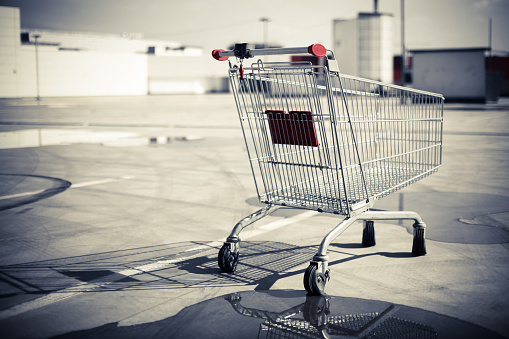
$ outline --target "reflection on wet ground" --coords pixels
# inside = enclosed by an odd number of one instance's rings
[[[473,324],[443,315],[415,308],[380,301],[330,296],[308,296],[299,291],[277,290],[258,292],[253,291],[236,293],[216,298],[185,308],[176,315],[159,321],[130,326],[122,326],[117,323],[111,323],[97,328],[64,334],[53,338],[163,338],[285,338],[381,338],[385,339],[398,338],[502,338],[493,332]]]

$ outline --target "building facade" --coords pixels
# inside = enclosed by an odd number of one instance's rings
[[[333,25],[334,52],[339,65],[340,71],[343,73],[388,83],[392,83],[393,79],[393,18],[391,14],[376,13],[359,13],[357,19],[347,20],[334,20]]]
[[[414,50],[410,51],[413,59],[412,68],[413,87],[424,90],[443,94],[447,101],[452,102],[458,101],[467,102],[486,102],[486,77],[485,54],[488,48],[470,48],[468,49],[440,49]]]
[[[147,40],[137,33],[105,34],[78,32],[69,32],[20,28],[20,12],[18,8],[0,6],[0,98],[76,96],[140,95],[153,94],[198,93],[227,90],[227,86],[218,74],[224,75],[224,70],[199,48],[181,46],[179,42]]]

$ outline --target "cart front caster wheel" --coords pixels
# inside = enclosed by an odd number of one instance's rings
[[[375,236],[374,221],[366,221],[363,229],[362,244],[364,247],[368,247],[375,246],[376,244]]]
[[[228,244],[224,244],[221,248],[218,255],[218,264],[220,268],[223,272],[231,273],[236,271],[237,265],[238,264],[239,252],[232,252],[229,245]]]
[[[330,278],[328,269],[326,273],[318,273],[318,266],[315,264],[310,264],[306,271],[304,275],[304,286],[307,292],[312,295],[321,295],[325,294],[325,286],[327,282]]]

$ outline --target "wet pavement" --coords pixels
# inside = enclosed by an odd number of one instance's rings
[[[306,297],[302,277],[323,236],[342,219],[335,215],[282,208],[242,232],[241,257],[236,274],[222,274],[217,266],[217,251],[235,223],[261,207],[257,199],[232,96],[222,95],[82,98],[57,98],[0,100],[0,334],[2,338],[191,338],[323,336],[381,338],[490,338],[509,337],[509,110],[509,100],[503,98],[498,104],[478,105],[447,104],[444,113],[444,144],[443,165],[437,173],[375,203],[377,209],[418,211],[427,224],[427,256],[412,257],[412,222],[376,222],[376,247],[361,246],[362,223],[354,224],[329,247],[331,279],[327,284],[325,297]]]

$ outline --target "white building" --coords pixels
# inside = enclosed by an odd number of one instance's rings
[[[227,84],[219,77],[225,74],[223,65],[214,61],[208,53],[204,54],[201,48],[183,47],[178,42],[146,40],[138,33],[108,34],[57,31],[20,28],[20,12],[18,8],[0,6],[0,98],[74,96],[134,95],[186,93],[202,93],[213,91],[227,90]]]
[[[460,48],[456,49],[440,49],[414,50],[410,51],[413,56],[412,68],[413,78],[413,87],[424,90],[443,94],[446,100],[452,102],[456,101],[471,102],[482,102],[486,101],[487,90],[487,77],[485,55],[487,48]]]
[[[392,51],[393,45],[393,18],[391,14],[373,13],[359,13],[357,19],[345,20],[334,20],[333,25],[334,52],[339,64],[340,71],[343,73],[388,83],[392,83],[393,79],[393,55]]]

